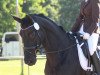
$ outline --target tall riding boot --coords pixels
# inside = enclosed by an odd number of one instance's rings
[[[97,74],[98,75],[100,75],[100,61],[95,51],[94,54],[90,57],[92,57],[92,61],[95,71]]]

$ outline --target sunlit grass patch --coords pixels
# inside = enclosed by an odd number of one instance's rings
[[[22,71],[21,62],[21,60],[9,60],[7,61],[0,61],[0,75],[21,75]],[[30,75],[44,75],[45,61],[47,59],[38,59],[36,65],[32,66],[28,68],[29,67],[25,64],[23,64],[24,66],[23,71],[24,75],[28,75],[28,71]],[[28,70],[29,68],[29,72]]]

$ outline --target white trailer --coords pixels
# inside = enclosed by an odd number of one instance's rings
[[[18,32],[8,32],[4,33],[4,34],[2,38],[2,57],[11,56],[22,56],[22,50],[21,46],[22,48],[22,43],[20,43],[20,38]]]

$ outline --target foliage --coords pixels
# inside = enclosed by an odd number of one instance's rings
[[[60,25],[63,26],[66,30],[70,30],[70,27],[74,24],[76,17],[77,16],[79,12],[80,0],[24,0],[22,7],[23,12],[26,13],[43,13],[44,14],[53,20]]]
[[[70,30],[71,27],[74,23],[76,18],[79,13],[79,7],[81,2],[79,1],[81,0],[59,0],[59,4],[61,7],[59,12],[60,16],[59,18],[59,22],[66,30]]]
[[[59,8],[58,0],[24,0],[23,3],[22,7],[22,11],[25,13],[34,13],[32,14],[37,13],[42,13],[49,17],[50,18],[51,18],[56,21],[58,20],[58,16],[60,16],[58,14],[59,10],[58,12]]]
[[[1,37],[4,32],[11,31],[16,31],[17,26],[15,25],[17,24],[13,19],[11,15],[11,14],[14,15],[21,17],[25,16],[25,14],[26,14],[33,13],[31,14],[38,13],[42,13],[44,14],[53,20],[60,25],[61,25],[66,29],[68,30],[73,24],[75,20],[77,15],[78,15],[79,10],[80,0],[18,0],[19,5],[18,6],[17,8],[16,4],[16,0],[0,0],[0,11],[1,9],[0,14],[0,39]],[[18,11],[17,13],[17,9],[18,7]]]
[[[7,31],[11,31],[14,30],[15,24],[14,22],[13,24],[13,20],[11,14],[16,14],[16,5],[15,7],[16,4],[14,0],[0,0],[0,6],[1,4],[0,8],[1,12],[0,10],[0,29],[1,27],[0,32],[2,32],[3,33]]]

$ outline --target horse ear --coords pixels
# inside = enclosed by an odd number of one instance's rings
[[[14,19],[15,20],[20,23],[22,23],[22,19],[21,19],[17,17],[12,15],[12,16]]]
[[[31,16],[27,14],[26,13],[26,18],[27,16],[32,23],[33,21],[33,20]]]

